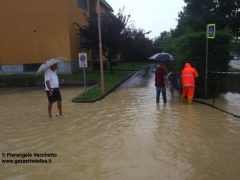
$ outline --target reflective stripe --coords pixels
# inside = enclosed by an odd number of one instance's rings
[[[194,84],[183,84],[184,87],[194,87]]]
[[[183,77],[194,77],[193,74],[185,74],[183,75],[181,76]]]

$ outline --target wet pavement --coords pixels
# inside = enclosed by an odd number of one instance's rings
[[[227,80],[226,87],[228,92],[220,95],[215,99],[215,102],[213,99],[197,99],[200,101],[205,102],[212,105],[212,104],[216,107],[221,109],[231,114],[238,116],[240,116],[240,82],[239,84],[240,78],[240,71],[239,74],[228,74],[227,76]],[[232,67],[236,69],[240,69],[240,60],[231,60],[229,64]],[[218,76],[218,74],[215,75]],[[214,105],[213,102],[213,100],[214,101]]]
[[[100,102],[89,104],[76,104],[71,102],[72,98],[79,94],[82,90],[76,87],[62,89],[64,115],[60,117],[55,116],[49,120],[47,116],[47,101],[45,93],[38,88],[22,89],[0,89],[0,128],[0,153],[13,153],[17,154],[24,153],[55,153],[57,157],[51,157],[51,163],[43,163],[7,164],[0,162],[0,179],[74,179],[125,180],[157,180],[161,179],[178,180],[184,179],[195,180],[213,180],[240,179],[240,120],[219,111],[197,103],[190,105],[180,103],[178,97],[171,99],[168,91],[168,102],[165,106],[161,101],[158,106],[155,102],[154,76],[152,71],[143,70],[130,79],[126,83]],[[13,160],[22,158],[1,157],[1,161],[9,159]],[[53,114],[57,115],[56,106]],[[32,156],[24,159],[34,159]]]

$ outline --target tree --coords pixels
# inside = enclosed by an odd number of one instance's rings
[[[184,0],[186,4],[182,12],[179,13],[178,25],[176,29],[176,32],[178,35],[184,32],[184,30],[189,29],[189,28],[196,31],[204,31],[206,28],[206,24],[212,23],[216,23],[218,29],[223,29],[227,27],[228,27],[234,32],[235,36],[239,36],[240,34],[240,1],[238,0]]]
[[[122,11],[119,11],[119,12],[116,16],[110,13],[105,13],[101,14],[102,40],[102,47],[104,56],[108,59],[111,71],[112,73],[112,59],[116,54],[120,52],[120,47],[123,31],[127,25],[128,24],[129,16],[125,15],[123,15]],[[86,49],[88,50],[92,50],[94,54],[95,53],[97,52],[99,47],[98,34],[98,27],[97,14],[93,14],[87,19],[88,25],[83,27],[79,27],[79,33],[81,41],[81,47]]]
[[[217,84],[225,85],[226,77],[222,75],[211,74],[212,71],[227,71],[230,58],[231,47],[234,37],[238,40],[240,27],[240,0],[185,0],[186,5],[183,10],[179,15],[177,28],[173,32],[170,47],[174,49],[175,56],[177,60],[178,67],[181,68],[185,60],[191,60],[198,70],[200,77],[197,84],[197,94],[202,94],[204,90],[205,72],[205,68],[206,28],[206,24],[215,23],[217,28],[216,38],[213,40],[209,40],[209,57],[208,70],[210,71],[208,75],[208,95],[211,96],[215,93]],[[219,92],[223,92],[225,88],[222,86]]]
[[[151,32],[146,32],[142,29],[136,29],[133,27],[129,27],[124,30],[122,38],[122,43],[121,50],[122,56],[125,60],[130,61],[133,63],[134,63],[134,61],[146,60],[152,53],[153,51],[152,45],[152,41],[148,38],[145,36]]]
[[[153,45],[155,52],[169,52],[169,48],[172,38],[172,32],[163,31],[158,37],[154,39]]]

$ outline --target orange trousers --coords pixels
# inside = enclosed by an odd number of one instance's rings
[[[195,88],[193,87],[183,87],[182,97],[183,95],[183,97],[187,97],[189,101],[190,100],[191,100],[191,102],[194,96],[194,94]]]

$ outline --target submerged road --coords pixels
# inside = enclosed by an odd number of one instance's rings
[[[194,103],[190,106],[186,104],[181,104],[178,98],[173,99],[168,95],[168,103],[163,106],[162,100],[158,106],[155,102],[155,96],[154,77],[151,69],[141,71],[103,100],[99,102],[90,104],[74,104],[70,100],[81,92],[78,88],[66,88],[62,90],[64,117],[54,117],[50,120],[47,116],[47,100],[44,92],[39,89],[0,89],[0,146],[1,160],[37,159],[32,153],[55,153],[56,157],[41,157],[45,160],[51,159],[51,163],[28,163],[24,164],[6,163],[1,162],[0,169],[0,179],[74,179],[125,180],[172,180],[201,180],[213,180],[240,179],[240,120],[200,104]],[[31,153],[33,157],[3,157],[3,153]],[[54,111],[56,115],[56,106]]]

